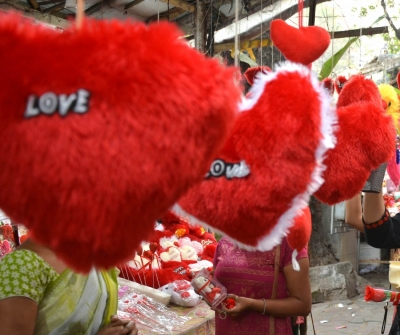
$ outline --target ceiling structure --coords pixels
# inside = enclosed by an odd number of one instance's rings
[[[176,23],[188,40],[193,40],[196,48],[204,52],[208,52],[212,55],[225,50],[232,50],[236,33],[240,42],[240,49],[249,49],[270,45],[268,40],[258,39],[261,35],[269,31],[269,27],[271,20],[279,18],[285,20],[298,15],[298,0],[84,0],[85,16],[97,19],[137,20],[148,23],[154,22],[158,20],[168,20]],[[24,12],[25,16],[30,17],[37,21],[46,23],[54,27],[63,28],[67,27],[76,16],[77,0],[0,0],[0,9],[5,10],[15,9]],[[304,21],[304,25],[313,25],[315,18],[315,9],[317,5],[332,0],[304,0],[304,6],[308,14],[308,23]],[[382,28],[372,28],[368,31],[364,30],[363,34],[375,34],[387,31],[387,27]],[[333,38],[347,37],[351,36],[349,31],[332,33]],[[236,3],[238,7],[238,24],[236,24]],[[359,34],[359,30],[354,33]]]
[[[189,39],[201,34],[206,41],[208,36],[213,36],[225,28],[226,34],[219,34],[216,43],[232,43],[234,34],[232,34],[235,18],[236,0],[108,0],[85,0],[85,16],[101,19],[115,19],[124,20],[129,19],[142,21],[148,23],[163,19],[175,22]],[[298,0],[238,0],[239,21],[244,22],[244,27],[240,27],[241,39],[248,41],[258,37],[262,33],[268,30],[270,21],[275,18],[286,19],[296,14],[298,10]],[[76,0],[0,0],[0,7],[4,10],[16,9],[24,12],[26,16],[32,17],[37,21],[41,21],[57,27],[64,28],[68,25],[70,20],[76,18]],[[304,8],[309,7],[311,1],[314,5],[331,0],[304,0]],[[252,16],[257,16],[252,26],[248,26]],[[228,38],[224,37],[227,33]]]

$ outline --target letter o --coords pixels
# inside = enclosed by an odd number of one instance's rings
[[[221,160],[215,160],[211,165],[210,172],[213,177],[218,177],[223,175],[225,171],[225,162]]]
[[[50,114],[54,113],[56,109],[58,104],[58,100],[57,95],[51,92],[50,92],[43,94],[39,99],[39,110],[46,114]]]

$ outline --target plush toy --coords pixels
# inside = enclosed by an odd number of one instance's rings
[[[318,199],[327,204],[332,205],[351,198],[361,191],[372,170],[376,169],[383,163],[388,161],[393,156],[396,133],[393,121],[383,108],[381,96],[375,83],[361,75],[354,75],[347,81],[339,95],[337,109],[339,126],[336,133],[337,141],[335,149],[328,151],[324,162],[327,167],[323,176],[325,181],[315,194]]]
[[[215,287],[212,283],[210,279],[204,276],[196,276],[191,282],[197,292],[199,292],[206,300],[210,305],[213,305],[215,301],[221,300],[220,299],[221,294],[221,290],[219,287]]]
[[[323,183],[321,175],[324,168],[322,163],[326,150],[333,147],[333,124],[335,120],[335,114],[331,107],[330,98],[311,71],[302,65],[287,62],[278,67],[275,72],[265,73],[260,72],[251,89],[251,98],[244,101],[233,129],[223,148],[217,155],[202,183],[194,186],[183,196],[173,208],[176,213],[193,223],[211,228],[228,236],[241,246],[253,250],[269,250],[279,243],[299,211],[308,205],[309,196]],[[290,95],[286,88],[291,86]]]
[[[394,87],[389,84],[379,84],[378,87],[381,96],[384,103],[384,107],[386,111],[386,113],[392,117],[397,133],[400,133],[400,126],[399,122],[400,112],[400,104],[399,97]]]
[[[302,64],[307,66],[320,57],[329,46],[331,38],[329,32],[322,28],[317,26],[312,26],[296,28],[289,25],[283,20],[278,19],[272,21],[270,27],[270,36],[275,46],[281,51],[285,58],[291,61]]]
[[[16,14],[0,13],[0,50],[0,61],[4,66],[0,78],[0,114],[2,137],[10,140],[0,142],[0,207],[13,221],[25,224],[33,239],[49,247],[73,269],[87,273],[92,266],[106,268],[130,259],[139,243],[148,237],[156,221],[194,184],[200,182],[232,126],[240,97],[239,87],[234,81],[234,69],[223,68],[215,59],[207,58],[192,48],[180,37],[182,33],[171,23],[165,22],[149,25],[131,21],[85,20],[79,29],[72,25],[62,33],[34,23]]]
[[[199,242],[197,241],[193,241],[188,237],[184,237],[180,239],[179,239],[178,243],[179,243],[180,248],[187,246],[191,247],[196,253],[197,255],[201,255],[203,253],[204,249],[203,245]]]
[[[258,73],[261,72],[263,73],[272,72],[271,68],[267,66],[255,66],[257,67],[252,67],[247,69],[244,74],[244,76],[248,83],[253,87],[254,81]]]
[[[223,148],[216,156],[203,183],[193,186],[178,202],[172,210],[191,221],[206,227],[211,227],[216,231],[228,236],[240,246],[252,250],[267,251],[278,245],[300,210],[307,206],[310,194],[314,193],[322,183],[323,161],[326,151],[334,146],[333,125],[337,117],[331,106],[330,98],[310,69],[304,66],[290,62],[285,62],[276,68],[274,72],[258,72],[247,99],[240,106],[241,111]],[[271,23],[271,36],[275,45],[280,49],[289,60],[308,64],[320,56],[329,44],[329,34],[321,28],[301,28],[297,30],[283,22]],[[298,55],[293,54],[293,40],[297,51]],[[304,41],[304,46],[298,47],[297,41]],[[291,87],[290,94],[286,87]]]
[[[202,297],[195,292],[190,282],[186,280],[177,280],[170,283],[159,288],[159,290],[163,292],[171,295],[171,302],[177,305],[185,307],[193,307],[201,301]]]

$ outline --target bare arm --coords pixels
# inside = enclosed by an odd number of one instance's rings
[[[360,231],[364,233],[364,225],[362,221],[363,216],[366,223],[372,223],[377,221],[381,218],[385,211],[385,207],[383,198],[382,193],[370,193],[368,192],[364,194],[363,206],[362,207],[360,194],[346,201],[346,213],[345,222]]]
[[[350,199],[345,202],[345,222],[349,225],[353,227],[361,232],[364,232],[364,226],[362,220],[362,211],[361,194],[359,194],[354,197]]]
[[[36,321],[37,311],[37,303],[29,298],[21,297],[11,297],[0,300],[0,335],[33,335]]]
[[[364,202],[363,209],[364,207],[364,212],[363,214],[365,223],[372,223],[377,221],[381,218],[385,211],[385,206],[383,198],[382,192],[378,193],[365,193],[364,198]]]
[[[298,261],[300,266],[300,271],[295,271],[291,265],[285,267],[283,271],[285,276],[289,297],[282,299],[265,299],[265,314],[271,316],[277,317],[300,316],[306,316],[310,313],[312,301],[309,277],[309,262],[308,258],[303,258]],[[236,302],[236,307],[232,309],[224,309],[225,313],[235,315],[240,313],[245,310],[251,310],[256,312],[263,313],[264,309],[264,301],[261,299],[254,299],[243,297],[237,297]],[[236,295],[230,295],[233,299]]]

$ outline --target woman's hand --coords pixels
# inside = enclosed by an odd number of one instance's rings
[[[138,330],[134,322],[129,320],[122,320],[115,316],[111,316],[111,322],[100,331],[97,335],[138,335]]]
[[[231,308],[227,308],[222,302],[223,309],[222,307],[222,312],[226,313],[227,316],[231,316],[234,317],[238,315],[244,311],[247,310],[249,305],[248,298],[242,297],[240,297],[234,294],[228,294],[226,299],[233,299],[235,302],[235,306]]]

